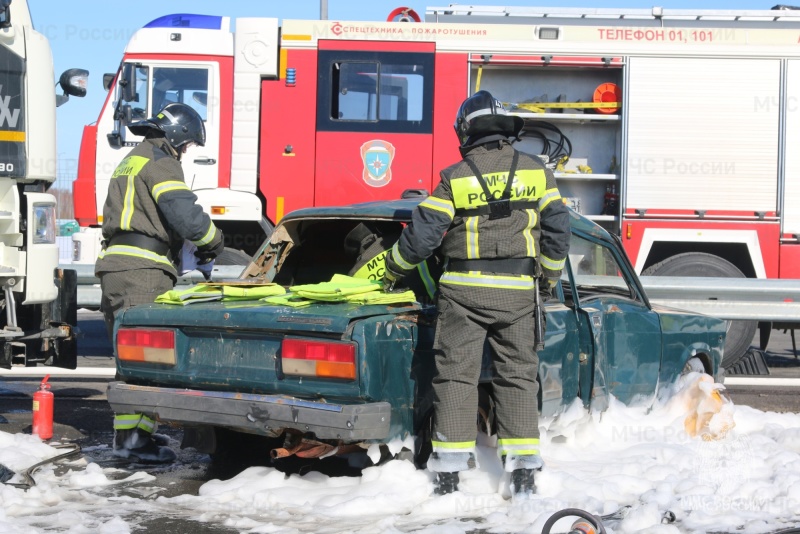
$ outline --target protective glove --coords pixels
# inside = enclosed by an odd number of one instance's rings
[[[224,236],[221,230],[217,227],[217,232],[219,236],[219,240],[213,245],[210,244],[202,247],[198,247],[198,249],[195,253],[195,255],[198,259],[198,265],[203,265],[209,263],[223,252],[225,243]]]
[[[392,257],[391,250],[386,253],[383,280],[383,292],[389,292],[393,290],[397,287],[401,286],[406,273],[399,267]]]
[[[559,280],[558,278],[542,277],[539,282],[539,287],[540,299],[543,301],[547,301],[553,298],[555,288]]]

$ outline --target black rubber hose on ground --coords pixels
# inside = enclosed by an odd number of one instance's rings
[[[54,447],[57,449],[70,449],[66,452],[58,455],[41,461],[31,466],[20,474],[24,481],[23,483],[17,483],[3,482],[7,485],[27,490],[36,485],[36,481],[33,478],[33,473],[41,466],[77,455],[81,453],[81,449],[79,445],[74,443],[63,446]]]
[[[559,520],[565,517],[574,516],[590,521],[597,529],[598,534],[606,534],[606,531],[599,518],[585,511],[579,509],[569,508],[557,512],[550,517],[543,526],[542,534],[550,534],[550,530],[555,524]]]

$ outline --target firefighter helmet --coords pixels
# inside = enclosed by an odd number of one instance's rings
[[[454,126],[457,135],[462,146],[466,146],[471,138],[474,139],[490,135],[502,135],[506,137],[519,137],[525,122],[521,117],[508,115],[502,103],[496,99],[487,91],[481,90],[468,98],[462,103],[458,111]]]
[[[202,118],[196,110],[184,103],[169,103],[154,116],[146,120],[133,123],[128,126],[129,130],[135,135],[146,135],[148,131],[155,130],[163,132],[170,145],[178,151],[186,144],[193,142],[200,146],[204,146],[206,138],[205,126]]]

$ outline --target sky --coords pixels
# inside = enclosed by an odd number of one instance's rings
[[[315,471],[287,477],[271,467],[250,467],[228,480],[213,479],[200,486],[197,495],[160,496],[151,473],[102,467],[95,459],[109,458],[108,446],[84,450],[84,457],[71,463],[68,470],[47,465],[35,473],[37,484],[27,492],[0,483],[0,533],[132,534],[142,518],[177,517],[250,533],[387,533],[461,534],[473,531],[538,533],[553,513],[568,507],[603,515],[623,510],[621,518],[604,522],[607,532],[663,534],[719,532],[762,534],[800,525],[800,415],[758,411],[713,395],[718,388],[709,376],[690,372],[674,388],[672,397],[651,406],[628,407],[615,402],[603,413],[587,413],[579,401],[557,418],[541,420],[541,452],[546,467],[537,477],[538,494],[524,499],[509,498],[508,482],[490,438],[479,435],[478,469],[462,473],[459,491],[446,496],[433,496],[433,474],[401,459],[366,468],[356,477],[330,477]],[[0,433],[0,463],[17,472],[61,452],[31,435]],[[198,462],[198,454],[180,450],[178,462]],[[574,517],[558,522],[552,532],[567,532]],[[661,524],[667,511],[674,515],[674,523]]]
[[[172,13],[193,13],[239,17],[276,17],[280,19],[316,19],[320,17],[321,0],[264,1],[230,0],[224,2],[205,0],[144,0],[123,4],[102,0],[83,0],[66,4],[61,0],[29,0],[34,26],[48,37],[53,49],[56,79],[66,68],[79,67],[90,70],[89,93],[83,100],[74,98],[57,110],[59,175],[74,176],[83,126],[96,120],[106,95],[102,85],[103,73],[116,71],[127,41],[136,30],[155,18]],[[423,19],[427,7],[450,5],[448,1],[424,3],[398,0],[373,0],[366,2],[351,0],[327,0],[328,18],[334,20],[361,20],[382,21],[398,6],[412,7]],[[656,4],[668,8],[717,9],[769,9],[778,2],[774,0],[616,0],[612,3],[586,0],[573,0],[563,3],[571,7],[592,7],[649,8]],[[491,5],[554,5],[562,2],[527,0],[481,0],[462,4]]]

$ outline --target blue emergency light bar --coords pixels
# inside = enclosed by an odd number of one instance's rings
[[[222,26],[222,16],[217,16],[190,14],[173,14],[160,17],[146,24],[143,28],[162,28],[185,29],[206,29],[219,30]]]

